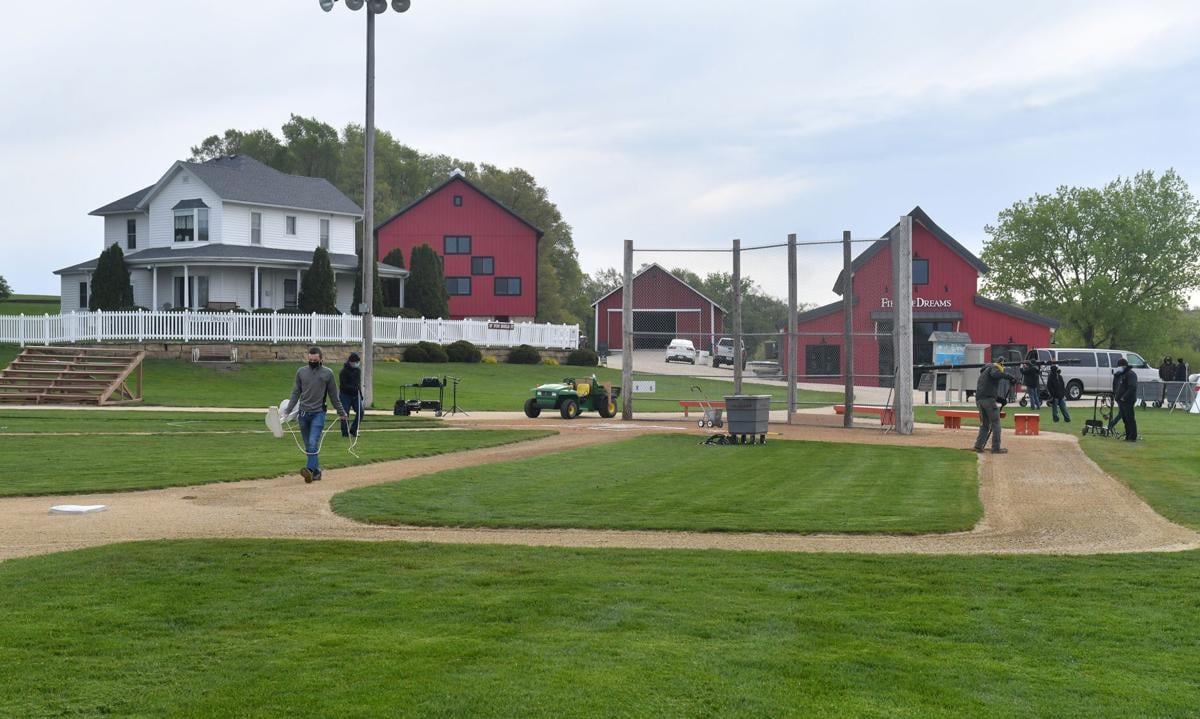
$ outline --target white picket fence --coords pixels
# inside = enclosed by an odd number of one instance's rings
[[[53,315],[32,315],[0,316],[0,342],[43,345],[82,342],[122,341],[310,343],[357,343],[362,341],[362,318],[354,315],[310,315],[275,313],[174,312],[140,311],[116,312],[95,311]],[[539,348],[574,349],[580,344],[578,325],[522,323],[505,323],[502,329],[487,321],[392,318],[374,317],[374,342],[383,345],[408,345],[423,341],[447,344],[462,339],[480,346],[511,347],[526,344]]]

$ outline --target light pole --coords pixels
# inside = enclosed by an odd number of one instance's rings
[[[374,182],[374,78],[375,74],[374,31],[375,15],[385,13],[389,7],[386,0],[345,0],[345,6],[355,11],[367,8],[366,75],[365,147],[363,240],[362,249],[362,302],[359,308],[362,319],[363,359],[362,388],[364,407],[373,406],[373,310],[375,255],[375,248],[373,228]],[[410,0],[392,0],[391,8],[398,13],[406,12],[410,6]],[[331,12],[337,0],[319,0],[320,7],[326,12]]]

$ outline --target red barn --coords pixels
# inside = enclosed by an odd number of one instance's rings
[[[494,319],[502,321],[531,321],[536,317],[538,244],[543,232],[470,182],[457,171],[445,182],[375,227],[380,259],[394,249],[400,248],[411,268],[412,249],[428,243],[443,260],[451,319]]]
[[[674,337],[691,340],[697,349],[711,350],[722,331],[725,309],[656,263],[645,266],[633,276],[633,319],[636,347],[641,349],[667,346]],[[596,346],[598,350],[604,347],[614,350],[622,348],[623,286],[619,286],[592,303],[594,310],[594,327]]]
[[[913,286],[913,355],[915,364],[932,363],[932,331],[955,331],[968,333],[972,343],[985,344],[985,360],[1011,349],[1024,354],[1028,348],[1049,346],[1052,330],[1060,325],[1056,320],[977,295],[979,275],[989,272],[988,266],[940,227],[918,206],[908,214],[912,218]],[[890,333],[893,325],[891,252],[885,240],[874,243],[852,261],[854,301],[853,331]],[[798,375],[840,375],[842,368],[843,305],[840,301],[799,314],[798,332],[828,333],[827,337],[802,336],[798,339],[797,368]],[[892,377],[894,371],[890,337],[858,338],[855,345],[856,385],[891,384],[889,379],[881,381],[874,376]],[[842,278],[840,274],[832,290],[842,294]]]

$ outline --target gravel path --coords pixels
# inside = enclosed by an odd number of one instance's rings
[[[139,492],[0,499],[0,560],[125,541],[191,538],[287,538],[503,544],[546,546],[821,552],[958,554],[1026,553],[1082,554],[1200,549],[1200,535],[1163,519],[1124,485],[1107,476],[1083,454],[1074,435],[1049,433],[1036,437],[1004,436],[1010,454],[980,456],[980,490],[986,516],[970,532],[909,536],[575,530],[528,530],[380,527],[360,524],[333,514],[329,498],[345,489],[413,477],[435,471],[521,458],[619,440],[637,433],[675,431],[701,436],[693,424],[666,421],[644,422],[478,419],[465,423],[472,427],[553,428],[561,434],[534,441],[434,457],[410,459],[327,471],[323,482],[305,485],[298,476]],[[771,426],[787,438],[913,446],[970,447],[974,430],[950,430],[920,425],[912,438],[880,433],[879,429]],[[106,511],[84,515],[49,514],[51,504],[108,504]],[[703,451],[755,451],[750,448],[711,449]]]

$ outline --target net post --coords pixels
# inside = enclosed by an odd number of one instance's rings
[[[847,428],[853,427],[853,411],[855,399],[854,382],[853,294],[851,247],[851,231],[845,230],[842,237],[843,253],[843,282],[842,286],[843,302],[844,391],[845,412],[843,418],[843,425]]]
[[[622,305],[622,420],[633,420],[632,395],[633,347],[634,342],[633,333],[633,244],[631,240],[624,240],[624,268]]]
[[[894,299],[893,354],[895,359],[894,406],[896,433],[902,435],[911,435],[913,431],[913,336],[912,313],[912,218],[907,215],[902,217],[890,240],[893,275]]]
[[[733,286],[732,305],[734,327],[733,332],[733,346],[732,351],[734,366],[734,394],[742,395],[743,374],[742,370],[743,354],[741,303],[741,255],[740,239],[733,239],[732,244],[732,282]]]
[[[788,235],[787,247],[788,259],[788,299],[787,344],[785,360],[787,364],[788,404],[787,422],[792,425],[794,415],[797,409],[797,340],[798,314],[797,235],[793,233]]]

